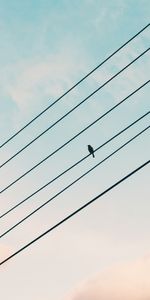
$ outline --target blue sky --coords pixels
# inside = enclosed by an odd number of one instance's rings
[[[129,0],[95,1],[90,0],[72,1],[65,0],[53,1],[0,1],[0,31],[1,35],[0,78],[0,135],[2,143],[28,121],[46,107],[87,73],[141,29],[149,23],[150,1]],[[135,259],[140,260],[150,253],[149,231],[150,227],[149,212],[150,207],[148,185],[149,166],[107,195],[80,215],[74,218],[52,234],[46,237],[3,266],[0,271],[1,293],[3,299],[53,300],[66,299],[65,295],[75,289],[77,285],[105,269],[119,263],[124,264]],[[72,211],[92,198],[135,168],[149,159],[149,130],[125,148],[55,200],[2,239],[0,243],[0,256],[2,260]],[[70,115],[0,170],[1,189],[49,154],[149,79],[150,60],[148,52]],[[87,154],[87,144],[92,144],[94,149],[149,110],[149,85],[146,86],[98,123],[5,192],[0,195],[0,213],[4,212],[74,163]],[[144,32],[111,59],[28,128],[0,150],[0,163],[2,163],[65,113],[91,93],[117,72],[149,47],[150,31],[149,26]],[[95,160],[90,157],[77,167],[46,188],[21,207],[0,220],[0,233],[4,231],[101,160],[130,138],[149,125],[149,115],[127,132],[97,152]]]

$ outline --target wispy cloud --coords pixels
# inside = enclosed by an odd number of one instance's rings
[[[135,62],[125,70],[118,76],[108,84],[106,88],[111,97],[116,98],[116,94],[119,101],[123,97],[137,88],[149,79],[149,70],[150,66],[149,53],[148,51],[145,55]],[[98,83],[104,82],[110,78],[131,62],[133,60],[140,55],[143,51],[147,49],[142,40],[134,44],[129,45],[121,51],[114,56],[105,66],[104,70],[101,71],[101,69],[95,72],[92,77],[93,84]]]
[[[1,99],[5,98],[9,99],[9,111],[12,106],[13,111],[11,115],[11,121],[9,118],[7,123],[11,123],[11,128],[18,128],[23,122],[23,120],[30,118],[46,107],[62,94],[76,82],[80,77],[83,72],[84,75],[85,65],[83,59],[79,57],[77,53],[73,51],[70,46],[70,49],[63,48],[58,50],[55,54],[49,54],[45,57],[36,57],[32,59],[25,59],[14,64],[9,64],[8,66],[4,67],[2,72],[3,76],[0,76],[1,95]],[[5,107],[8,102],[2,102],[1,105],[2,110],[1,113],[3,113],[3,107]]]
[[[4,244],[0,244],[0,262],[2,260],[10,254],[10,247]]]
[[[98,299],[105,300],[146,300],[150,299],[150,258],[144,258],[144,259],[119,266],[115,266],[108,270],[100,274],[79,287],[75,292],[66,299],[69,300],[100,300]]]
[[[5,79],[5,89],[7,89],[8,93],[11,98],[17,105],[21,110],[29,108],[34,102],[34,105],[41,96],[46,97],[55,97],[59,95],[66,89],[70,86],[74,76],[76,76],[77,72],[81,71],[82,66],[76,62],[75,57],[65,51],[61,51],[58,53],[50,55],[45,58],[36,59],[32,61],[24,61],[20,63],[15,67],[10,65],[9,70],[13,75],[13,80]]]
[[[93,24],[98,31],[102,26],[106,25],[106,29],[107,31],[109,27],[107,24],[108,19],[109,19],[109,23],[113,23],[113,26],[117,26],[118,24],[118,22],[122,17],[126,10],[126,6],[125,2],[116,0],[118,1],[115,1],[115,4],[110,2],[106,3],[109,4],[106,6],[105,4],[103,7],[103,3],[97,2],[95,6],[95,7],[98,5],[99,10],[97,10],[98,12],[96,17],[93,21]],[[91,1],[91,5],[93,6],[93,1]],[[100,10],[100,15],[99,13]]]

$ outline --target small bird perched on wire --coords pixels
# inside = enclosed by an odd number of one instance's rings
[[[90,145],[88,145],[88,150],[90,153],[91,155],[92,153],[93,159],[95,157],[94,152],[94,150],[92,146]]]

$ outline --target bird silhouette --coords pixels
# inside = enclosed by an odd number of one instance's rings
[[[94,150],[92,146],[90,145],[88,145],[88,150],[90,153],[91,155],[92,153],[93,159],[95,157],[94,152]]]

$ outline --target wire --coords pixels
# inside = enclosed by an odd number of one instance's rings
[[[4,142],[0,145],[0,149],[1,148],[5,145],[21,132],[26,128],[34,121],[38,118],[53,106],[58,102],[66,95],[77,86],[94,72],[106,62],[118,52],[129,43],[145,30],[150,24],[148,24],[144,27],[137,33],[133,36],[126,42],[111,54],[104,60],[98,65],[88,73],[81,79],[58,98],[51,104],[42,111],[30,121],[14,134]]]
[[[109,113],[112,111],[124,102],[130,97],[146,85],[150,82],[150,80],[149,80],[143,84],[126,97],[120,102],[107,111],[97,119],[77,134],[54,151],[38,163],[35,165],[30,169],[24,173],[19,177],[12,182],[0,191],[0,193],[2,193],[12,186],[17,182],[28,174],[48,159],[53,155],[59,151],[63,148],[80,135],[88,129],[99,121]]]
[[[2,234],[0,235],[0,239],[1,238],[7,234],[22,223],[46,205],[54,199],[65,191],[73,185],[84,177],[92,171],[97,167],[107,160],[107,159],[111,157],[124,147],[130,143],[132,141],[143,133],[150,128],[150,126],[147,127],[132,138],[129,140],[124,144],[118,148],[118,149],[114,151],[104,159],[97,164],[86,172],[79,177],[67,186],[61,190],[61,191],[56,194],[51,198],[44,203],[38,207],[33,211],[25,217],[19,221],[19,222],[15,224],[10,228]]]
[[[150,160],[148,160],[137,168],[132,171],[111,186],[109,187],[101,193],[83,205],[63,219],[59,222],[54,225],[40,235],[35,238],[35,239],[31,241],[15,252],[2,261],[1,260],[0,265],[4,264],[5,263],[9,260],[23,251],[34,243],[36,242],[55,229],[68,220],[94,202],[98,199],[100,198],[118,185],[140,170],[150,163]]]
[[[38,189],[30,195],[28,196],[17,204],[5,212],[0,216],[0,218],[2,218],[12,211],[16,209],[18,207],[24,203],[36,194],[55,181],[63,175],[79,164],[90,156],[90,154],[88,154],[78,161],[61,173],[54,178],[50,181]],[[139,118],[137,119],[129,125],[122,130],[120,131],[109,139],[94,150],[94,152],[96,152],[111,141],[117,137],[128,129],[134,125],[149,114],[150,112],[147,112]]]
[[[85,102],[96,93],[111,81],[127,68],[140,58],[149,51],[149,48],[148,48],[132,61],[122,69],[114,75],[108,80],[93,92],[88,96],[85,98],[78,104],[69,111],[55,122],[51,125],[45,130],[35,138],[27,144],[12,156],[3,163],[2,164],[0,167],[1,169],[4,166],[14,158],[17,156],[24,150],[34,142],[51,129],[57,124],[65,118],[71,113],[75,110],[82,104]]]

